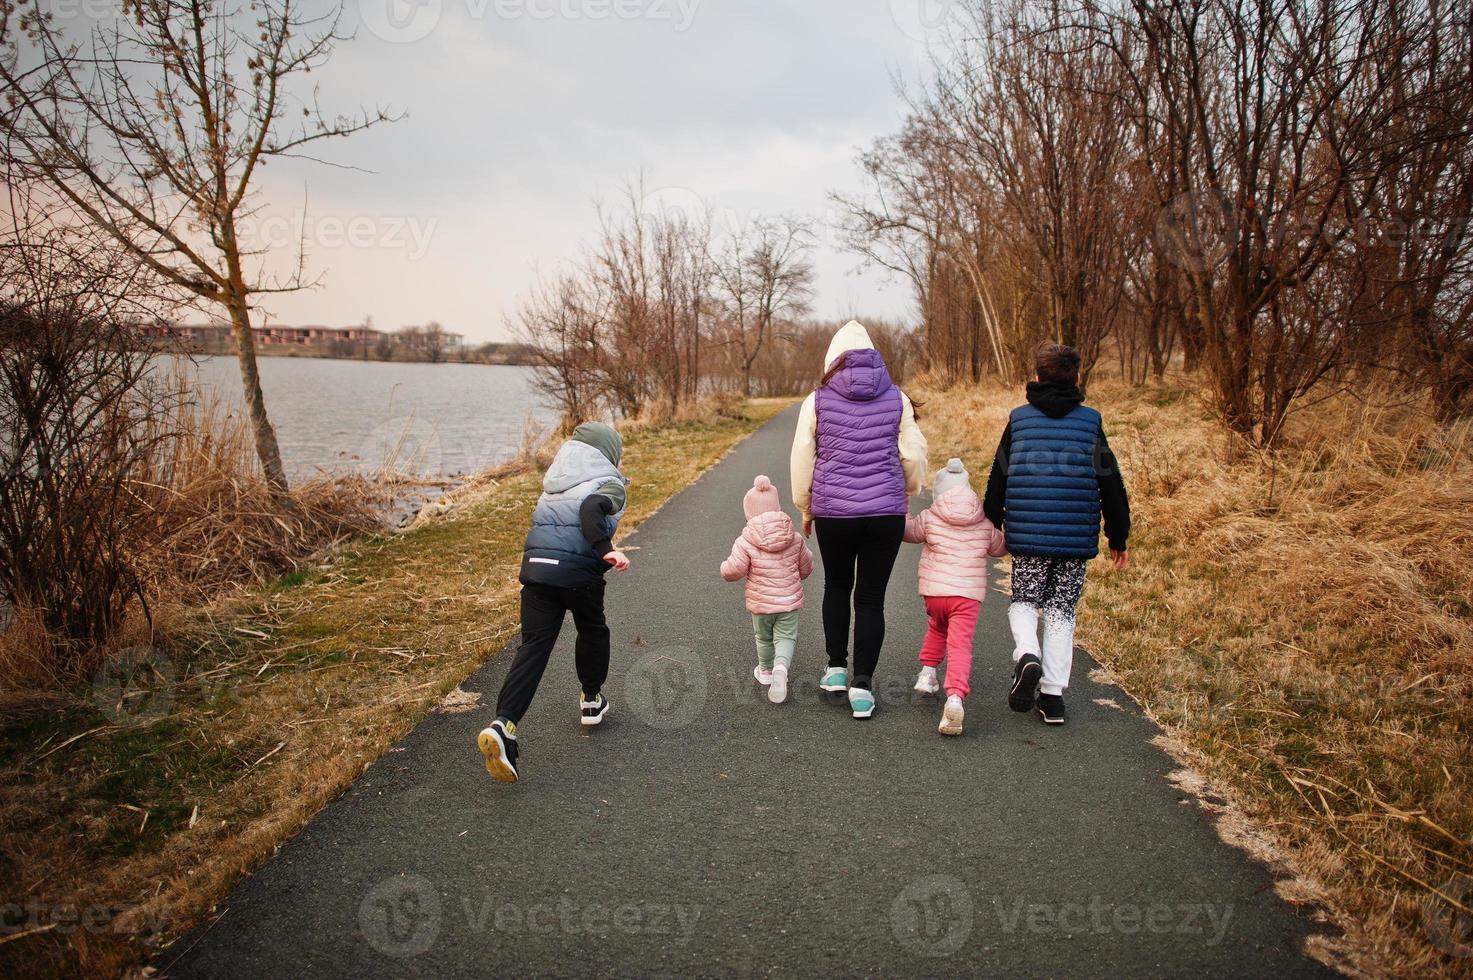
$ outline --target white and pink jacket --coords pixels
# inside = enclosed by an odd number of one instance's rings
[[[981,602],[988,589],[987,568],[989,556],[998,557],[1006,553],[1004,535],[985,517],[978,495],[969,486],[956,486],[936,496],[931,507],[917,515],[908,517],[904,538],[907,542],[924,544],[919,566],[919,591],[922,596],[971,598]]]
[[[734,543],[730,556],[721,564],[720,573],[725,580],[734,582],[746,577],[745,595],[748,612],[759,615],[787,612],[802,608],[804,600],[803,580],[813,572],[813,555],[793,526],[791,518],[783,511],[769,511],[753,516]]]

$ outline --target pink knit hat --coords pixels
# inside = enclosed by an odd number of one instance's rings
[[[744,514],[749,520],[759,514],[782,510],[778,492],[766,475],[758,475],[754,480],[752,488],[744,495],[743,506]]]

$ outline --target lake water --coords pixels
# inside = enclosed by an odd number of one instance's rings
[[[258,363],[267,409],[275,428],[289,478],[298,479],[318,474],[376,470],[389,458],[397,460],[397,468],[434,478],[450,479],[504,462],[516,454],[527,418],[547,431],[555,421],[554,413],[538,403],[530,368],[496,365],[407,363],[306,358],[259,357]],[[200,385],[216,392],[233,409],[244,410],[238,362],[232,357],[195,357]]]

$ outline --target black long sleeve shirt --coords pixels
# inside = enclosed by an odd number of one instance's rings
[[[605,495],[600,493],[593,493],[584,499],[579,509],[580,527],[583,535],[597,555],[602,559],[614,550],[610,537],[604,531],[603,519],[615,512],[615,502]]]

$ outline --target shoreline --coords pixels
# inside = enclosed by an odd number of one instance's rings
[[[309,359],[391,364],[458,365],[534,367],[538,364],[534,357],[519,355],[477,357],[454,356],[438,359],[365,356],[360,353],[336,353],[322,349],[277,348],[272,345],[258,346],[255,352],[258,358]],[[157,354],[195,357],[237,358],[237,352],[231,345],[191,345],[176,347],[159,347]]]

